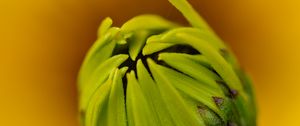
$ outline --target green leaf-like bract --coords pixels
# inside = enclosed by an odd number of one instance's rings
[[[190,23],[191,27],[184,27],[156,15],[142,15],[135,17],[128,21],[121,27],[112,27],[113,22],[110,18],[106,18],[102,23],[99,29],[98,35],[98,39],[90,49],[81,67],[78,79],[78,86],[80,98],[80,103],[81,121],[83,126],[256,126],[256,111],[254,98],[250,80],[240,68],[231,52],[186,0],[169,0],[184,16]]]

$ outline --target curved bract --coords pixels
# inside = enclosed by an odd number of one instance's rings
[[[133,18],[127,22],[121,27],[112,27],[113,22],[110,18],[106,18],[102,23],[99,29],[98,35],[98,39],[90,49],[83,63],[79,74],[78,85],[80,100],[81,121],[83,126],[256,126],[256,112],[254,99],[250,80],[240,68],[231,52],[189,4],[184,0],[169,0],[186,18],[190,23],[192,27],[183,27],[156,15],[141,15]]]

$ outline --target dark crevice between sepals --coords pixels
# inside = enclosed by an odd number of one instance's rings
[[[197,51],[197,50],[190,46],[186,45],[175,45],[170,47],[165,49],[164,49],[160,51],[159,52],[159,53],[163,52],[174,53],[182,53],[186,54],[195,55],[201,54],[201,53]]]
[[[133,70],[135,72],[136,78],[138,78],[137,73],[136,65],[138,60],[141,59],[141,60],[150,74],[152,78],[153,78],[150,70],[147,63],[147,58],[151,58],[153,60],[158,64],[162,65],[177,71],[178,72],[182,73],[182,72],[175,69],[163,62],[158,60],[158,55],[163,52],[168,52],[183,53],[193,55],[201,54],[196,50],[191,47],[192,46],[182,45],[175,45],[160,51],[146,56],[142,55],[142,52],[140,52],[136,58],[137,60],[134,61],[130,58],[129,58],[118,67],[121,68],[127,66],[128,68],[127,72],[129,72]],[[128,46],[127,44],[121,45],[116,44],[118,45],[115,48],[115,52],[114,50],[113,55],[122,54],[128,54]]]
[[[126,91],[127,87],[127,79],[126,74],[123,78],[122,76],[123,89],[124,93],[125,102],[126,104],[126,95],[127,89]]]
[[[158,58],[157,59],[158,55],[154,54],[150,55],[148,57],[143,57],[142,56],[141,60],[144,65],[146,69],[153,81],[155,81],[150,69],[150,68],[147,62],[147,58],[149,57],[150,58],[156,62]]]
[[[120,54],[128,54],[128,44],[116,44],[116,46],[115,46],[113,51],[112,56]]]
[[[234,98],[236,98],[238,95],[239,94],[237,90],[233,89],[230,89],[230,88],[226,83],[224,80],[216,80],[216,83],[220,85],[221,88],[227,97]],[[216,74],[219,78],[222,78],[218,72],[214,69],[211,69],[212,72]]]
[[[195,55],[202,54],[190,46],[184,45],[175,45],[170,47],[154,53],[149,55],[144,56],[140,51],[135,61],[130,58],[129,58],[119,66],[119,68],[126,67],[128,67],[128,71],[127,69],[126,73],[133,71],[135,72],[135,76],[138,80],[137,67],[137,61],[140,60],[141,60],[148,72],[153,80],[154,81],[155,81],[152,74],[147,62],[147,58],[151,58],[152,60],[158,64],[166,67],[169,68],[194,79],[194,78],[170,66],[164,62],[159,60],[158,59],[158,55],[163,52],[174,53],[182,53],[186,54]],[[129,50],[128,44],[116,44],[116,46],[112,54],[112,56],[120,54],[128,54]],[[126,93],[127,85],[128,81],[126,76],[123,76],[122,80],[123,84],[124,94],[125,102],[125,106],[126,104]]]
[[[240,124],[237,120],[238,117],[234,116],[236,114],[236,110],[235,110],[228,108],[228,104],[233,104],[233,99],[238,96],[238,92],[235,90],[230,89],[226,83],[222,80],[216,80],[216,81],[222,88],[227,97],[232,98],[230,99],[226,98],[226,100],[223,98],[217,97],[213,97],[213,99],[217,106],[223,111],[228,111],[232,117],[227,118],[230,120],[222,120],[220,116],[212,110],[206,106],[204,105],[198,105],[197,108],[200,115],[204,118],[207,125],[216,126],[222,125],[223,126],[235,126],[236,124]],[[124,67],[128,67],[127,73],[134,70],[136,78],[138,79],[137,68],[137,61],[141,60],[151,77],[154,81],[155,81],[152,74],[147,62],[147,58],[151,58],[152,60],[158,64],[173,70],[194,79],[196,79],[172,67],[163,61],[159,60],[158,59],[158,55],[163,52],[176,53],[181,53],[193,55],[197,55],[201,54],[201,53],[189,46],[183,45],[175,45],[155,53],[146,56],[142,55],[141,51],[136,58],[138,60],[133,61],[130,57],[118,67],[120,68]],[[113,52],[113,55],[124,54],[128,54],[129,48],[128,49],[128,44],[117,44]],[[127,85],[128,81],[126,76],[125,75],[122,79],[124,92],[125,104],[126,106],[126,93]],[[212,71],[221,78],[221,77],[214,69],[210,70]]]
[[[146,58],[150,58],[156,62],[157,62],[158,56],[158,54],[153,54],[145,56],[141,55],[143,54],[141,53],[140,52],[136,58],[137,60],[134,61],[130,58],[129,58],[119,66],[119,68],[126,67],[128,67],[127,73],[131,71],[134,71],[135,72],[135,76],[138,80],[137,71],[137,61],[140,60],[141,60],[144,65],[145,66],[147,70],[150,74],[152,76],[151,72],[150,71],[149,67],[146,60],[148,59]]]
[[[126,74],[123,78],[122,76],[123,91],[124,95],[124,107],[127,108],[127,102],[126,104],[127,100],[126,101],[127,98],[127,94],[126,96],[127,89],[126,91],[127,87],[127,79]],[[127,109],[125,109],[125,113],[127,113]],[[128,122],[126,118],[126,122],[128,126]],[[127,119],[127,116],[126,117]]]
[[[228,115],[228,120],[226,120],[227,124],[227,126],[239,126],[237,125],[241,124],[240,119],[240,115],[237,109],[236,100],[237,102],[238,92],[235,90],[230,90],[230,89],[226,83],[222,80],[216,80],[216,81],[220,86],[224,93],[226,97],[221,100],[217,97],[213,97],[214,100],[216,104],[223,113],[226,113],[227,117]]]
[[[201,53],[197,51],[197,50],[190,46],[186,45],[176,45],[169,47],[153,54],[148,56],[152,59],[158,64],[168,68],[185,75],[191,78],[196,79],[187,74],[183,73],[183,72],[176,69],[164,62],[165,61],[158,60],[158,55],[161,53],[180,53],[193,55],[197,55],[201,54]]]
[[[175,68],[174,68],[163,61],[157,61],[156,63],[163,66],[173,70],[184,75],[193,79],[196,80],[195,78],[183,72],[178,70]]]
[[[235,99],[238,95],[238,91],[234,89],[230,89],[229,87],[224,80],[216,80],[216,83],[219,84],[225,95],[230,98]]]
[[[213,68],[207,68],[214,73],[220,78],[222,78],[220,74]]]

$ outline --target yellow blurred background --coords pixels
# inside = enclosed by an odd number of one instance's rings
[[[133,16],[144,13],[152,13],[159,14],[171,20],[186,23],[181,15],[165,0],[0,0],[0,126],[78,126],[76,83],[77,71],[86,52],[96,38],[97,27],[102,19],[110,15],[118,26]],[[300,0],[295,0],[189,0],[215,30],[231,47],[237,56],[241,64],[250,74],[254,80],[259,110],[258,121],[259,126],[300,126],[299,116],[300,112],[300,33]]]

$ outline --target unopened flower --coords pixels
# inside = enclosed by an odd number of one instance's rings
[[[81,119],[83,126],[256,126],[256,110],[250,81],[240,68],[231,52],[187,2],[184,0],[169,0],[186,18],[192,26],[185,27],[167,20],[157,15],[143,15],[132,18],[119,28],[112,26],[112,21],[109,17],[103,21],[99,29],[98,39],[90,49],[82,65],[79,76],[79,87]]]

